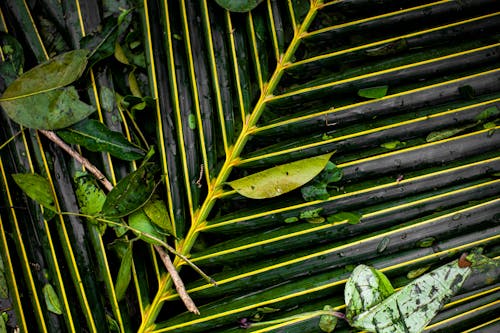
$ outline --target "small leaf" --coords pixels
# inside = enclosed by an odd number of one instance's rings
[[[188,119],[188,124],[189,128],[193,130],[196,129],[196,118],[194,114],[189,114]]]
[[[350,224],[355,224],[359,223],[362,216],[361,214],[353,212],[338,212],[338,213],[328,216],[327,220],[328,220],[329,223],[342,222],[346,220]]]
[[[289,217],[285,219],[284,222],[287,223],[293,223],[299,221],[299,218],[297,217]]]
[[[423,248],[430,247],[436,242],[436,238],[434,237],[429,237],[422,239],[418,241],[416,245],[419,247]]]
[[[386,249],[390,242],[390,238],[388,237],[383,237],[381,241],[379,243],[377,247],[377,253],[382,253]]]
[[[382,97],[386,96],[388,89],[388,85],[383,85],[385,86],[379,86],[360,89],[358,91],[358,96],[367,98],[372,99],[382,98]]]
[[[406,146],[406,142],[402,142],[398,140],[394,140],[396,141],[392,141],[384,143],[380,145],[382,148],[391,149],[391,150],[393,149],[402,148]]]
[[[13,174],[12,176],[17,185],[25,192],[27,196],[34,200],[44,207],[53,211],[56,212],[58,211],[54,205],[54,198],[52,190],[49,181],[45,178],[37,174]]]
[[[475,118],[475,120],[480,121],[484,121],[488,119],[489,118],[494,117],[500,114],[500,110],[495,106],[491,106],[480,112]]]
[[[320,215],[323,209],[324,208],[319,208],[315,209],[312,209],[304,211],[300,213],[300,219],[308,219],[317,218],[321,216],[322,215]]]
[[[119,325],[114,318],[113,318],[108,314],[106,314],[106,319],[108,326],[110,332],[120,332],[120,327]]]
[[[103,152],[107,152],[120,159],[129,161],[136,160],[144,156],[145,151],[130,142],[119,132],[112,131],[102,123],[96,120],[91,120],[87,119],[65,129],[57,131],[57,134],[68,143],[80,145],[92,151]]]
[[[410,279],[414,279],[420,276],[426,272],[432,267],[430,266],[426,266],[412,270],[407,273],[407,278]]]
[[[102,209],[101,215],[108,218],[116,218],[126,216],[144,206],[154,192],[155,186],[154,175],[157,169],[157,167],[152,163],[149,162],[144,164],[135,171],[131,173],[121,180],[118,183],[107,196]]]
[[[0,256],[0,298],[3,299],[4,299],[9,297],[9,291],[7,281],[5,275],[5,269],[3,261],[2,256]]]
[[[354,270],[346,283],[344,292],[346,308],[346,319],[351,320],[358,315],[365,312],[378,304],[394,293],[394,289],[386,276],[375,268],[364,265],[358,265]]]
[[[275,197],[291,191],[307,183],[322,171],[329,160],[333,153],[326,154],[293,162],[277,166],[227,183],[240,194],[246,197],[254,199],[262,199]]]
[[[158,240],[163,241],[165,237],[165,234],[161,233],[155,226],[142,209],[138,211],[131,214],[128,219],[128,223],[131,228],[135,229],[141,233],[137,233],[137,236],[143,240],[151,244],[155,244],[160,245],[160,241],[159,243]]]
[[[0,333],[6,333],[8,332],[6,324],[8,321],[8,314],[5,312],[4,311],[0,317]],[[4,318],[4,313],[7,316],[5,317]]]
[[[127,289],[130,283],[132,271],[131,272],[132,264],[132,255],[133,253],[132,248],[132,244],[133,243],[129,242],[127,249],[122,259],[118,273],[115,285],[115,292],[117,300],[120,301],[124,298]]]
[[[50,284],[46,284],[43,288],[43,292],[47,308],[49,311],[54,313],[60,315],[63,313],[61,304],[59,299],[52,285]]]
[[[434,131],[428,134],[426,138],[426,142],[433,142],[441,140],[446,139],[464,131],[471,127],[471,124],[466,126],[456,128],[448,129],[440,131]]]
[[[319,325],[320,329],[324,332],[329,333],[333,332],[337,324],[338,320],[338,318],[332,315],[322,315],[320,316]],[[322,309],[327,311],[329,310],[333,311],[332,307],[328,305],[327,305]]]
[[[454,261],[420,277],[410,283],[378,304],[366,311],[361,313],[354,318],[350,317],[350,321],[351,325],[357,328],[371,332],[384,333],[400,332],[417,333],[422,331],[425,327],[442,307],[461,287],[463,283],[471,273],[471,267],[466,267],[462,268],[458,266],[458,260]]]
[[[486,129],[492,129],[496,127],[496,123],[494,122],[487,122],[483,124],[483,128]]]
[[[173,234],[172,226],[167,209],[165,203],[161,200],[150,200],[143,208],[144,212],[153,223],[170,234]]]
[[[247,12],[253,9],[263,1],[264,0],[215,0],[220,6],[230,11],[237,12]]]
[[[114,52],[114,48],[118,35],[118,29],[117,18],[110,16],[105,18],[103,23],[99,30],[86,35],[80,41],[80,45],[82,49],[93,50],[89,60],[89,67],[92,67],[96,63],[111,56]]]
[[[76,185],[76,189],[75,193],[77,198],[81,213],[84,214],[93,216],[98,214],[102,209],[102,207],[106,199],[106,196],[103,190],[98,187],[93,178],[89,176],[86,172],[77,172],[74,178],[74,182]]]
[[[0,47],[3,55],[4,61],[0,61],[0,76],[3,80],[3,84],[9,85],[17,79],[21,75],[23,71],[24,61],[24,55],[22,45],[12,36],[1,32],[0,37]],[[4,85],[0,85],[0,91],[6,90]]]

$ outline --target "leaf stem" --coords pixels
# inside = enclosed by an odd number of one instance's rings
[[[66,143],[58,137],[56,133],[52,131],[39,129],[37,130],[58,146],[65,151],[72,157],[80,163],[92,174],[97,178],[106,189],[106,190],[111,191],[113,188],[113,186],[109,180],[103,175],[101,171],[97,168],[89,161],[72,148]]]

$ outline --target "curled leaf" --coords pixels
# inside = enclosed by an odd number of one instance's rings
[[[59,315],[61,315],[63,312],[61,304],[56,292],[51,284],[46,284],[43,288],[43,292],[47,308],[49,311]]]
[[[57,134],[68,143],[80,145],[92,151],[107,152],[118,158],[129,161],[136,160],[144,156],[145,152],[140,148],[130,142],[119,132],[112,131],[106,126],[100,122],[95,120],[85,120],[68,128],[58,131]]]
[[[44,207],[53,211],[56,212],[58,211],[54,205],[54,198],[52,190],[49,181],[45,178],[37,174],[13,174],[12,176],[17,185],[25,192],[27,196],[34,200]]]
[[[329,160],[333,153],[326,154],[293,162],[277,166],[227,183],[240,194],[246,197],[254,199],[262,199],[275,197],[291,191],[307,183],[322,171]]]
[[[131,279],[132,256],[133,252],[132,251],[132,244],[133,243],[129,242],[127,249],[122,259],[118,273],[115,285],[115,292],[117,300],[119,301],[123,299],[125,295],[127,289],[130,283]]]

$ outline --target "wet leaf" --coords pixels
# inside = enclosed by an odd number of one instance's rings
[[[327,189],[328,185],[331,183],[337,182],[342,179],[343,173],[342,169],[338,168],[333,162],[328,161],[323,171],[310,182],[301,188],[301,194],[305,201],[324,200],[328,199],[330,195]]]
[[[15,79],[21,75],[23,71],[24,61],[24,55],[22,45],[12,36],[1,32],[0,37],[0,47],[3,55],[4,61],[0,61],[0,78],[4,81],[0,83],[0,92],[4,90],[6,86],[10,85]]]
[[[307,183],[322,171],[329,160],[333,153],[326,154],[293,162],[277,166],[227,183],[240,194],[246,197],[254,199],[262,199],[275,197],[291,191]]]
[[[49,181],[45,178],[37,174],[13,174],[12,176],[17,185],[25,192],[27,196],[34,200],[44,207],[53,211],[56,212],[58,211],[54,205],[54,198],[52,190]]]
[[[126,216],[144,206],[154,192],[155,186],[154,176],[157,168],[153,163],[149,162],[144,164],[136,170],[128,175],[119,182],[107,196],[102,209],[101,215],[108,218],[116,218]]]
[[[143,240],[151,244],[155,244],[160,245],[159,240],[163,241],[165,237],[165,234],[159,231],[145,213],[142,209],[138,211],[131,214],[128,219],[128,223],[130,227],[140,232],[136,235]]]
[[[76,185],[76,191],[75,191],[81,213],[84,214],[93,216],[98,214],[102,209],[104,203],[106,199],[106,196],[103,190],[98,187],[94,179],[85,172],[77,172],[74,178],[74,182]]]
[[[458,261],[456,260],[418,278],[367,311],[361,313],[350,320],[352,326],[371,332],[386,333],[400,332],[415,333],[421,332],[441,308],[460,288],[471,272],[471,267],[466,267],[462,268],[458,266]]]
[[[172,226],[166,206],[164,202],[161,200],[154,199],[156,200],[150,200],[143,208],[144,211],[148,218],[157,226],[169,233],[169,234],[173,234]]]
[[[372,267],[364,265],[358,265],[354,270],[346,283],[344,293],[346,308],[346,316],[348,320],[351,320],[358,315],[372,308],[394,293],[394,289],[386,276],[381,272]]]
[[[320,329],[324,332],[329,333],[333,332],[337,324],[338,320],[338,318],[332,315],[322,315],[320,316],[319,325]],[[322,309],[327,311],[329,310],[333,311],[332,307],[328,305],[327,305]]]
[[[226,9],[230,11],[237,12],[247,12],[253,9],[263,1],[264,0],[215,0],[219,5]]]
[[[107,152],[120,159],[129,161],[136,160],[144,156],[145,151],[130,142],[119,132],[111,131],[107,126],[96,120],[91,120],[87,119],[65,129],[57,131],[57,134],[68,143],[80,145],[92,151],[103,152]]]
[[[131,271],[132,266],[133,250],[132,252],[133,247],[131,242],[129,242],[126,252],[123,256],[117,276],[115,287],[115,292],[117,300],[120,301],[124,298],[127,289],[130,283],[131,279],[132,269]]]
[[[62,307],[59,299],[52,285],[50,284],[46,284],[43,288],[43,292],[47,308],[49,311],[54,313],[60,315],[63,313]]]
[[[382,97],[386,96],[388,89],[388,85],[383,85],[385,86],[379,86],[360,89],[358,91],[358,96],[367,98],[372,99],[382,98]]]
[[[487,108],[479,113],[475,118],[475,120],[480,121],[484,121],[491,117],[494,117],[500,115],[500,111],[496,106],[492,106],[492,107]]]
[[[87,62],[87,50],[77,50],[62,54],[24,73],[8,87],[1,98],[0,103],[10,118],[22,125],[31,128],[52,130],[67,127],[85,118],[96,110],[93,107],[80,101],[75,88],[71,86],[65,87],[78,79],[85,69]]]
[[[338,213],[328,216],[327,220],[328,220],[329,223],[342,222],[346,220],[350,224],[355,224],[359,223],[362,216],[361,214],[354,212],[338,212]]]

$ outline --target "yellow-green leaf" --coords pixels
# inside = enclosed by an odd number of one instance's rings
[[[275,197],[291,191],[307,183],[322,171],[329,160],[333,153],[326,154],[293,162],[277,166],[257,173],[229,182],[229,185],[240,194],[246,197],[254,199],[262,199]]]
[[[12,176],[17,185],[25,192],[27,196],[34,200],[44,207],[49,209],[55,212],[57,211],[54,205],[54,198],[52,190],[49,181],[45,178],[37,174],[13,174]]]
[[[381,98],[385,96],[386,95],[388,90],[388,85],[383,85],[385,86],[379,86],[366,88],[360,89],[358,91],[358,96],[363,97],[371,99]]]
[[[46,284],[43,288],[43,292],[47,308],[49,311],[54,313],[60,315],[63,313],[61,304],[59,299],[54,289],[51,284]]]
[[[145,213],[143,209],[138,211],[131,214],[128,219],[128,224],[141,239],[151,244],[155,244],[159,245],[161,243],[158,241],[164,241],[165,235],[158,230]]]
[[[325,314],[320,316],[319,327],[323,332],[329,333],[333,332],[337,324],[338,320],[338,318],[332,315]],[[323,310],[328,311],[332,311],[333,309],[331,306],[327,305],[325,306],[324,306]]]
[[[158,200],[150,200],[143,208],[144,211],[148,218],[156,225],[167,232],[171,234],[173,233],[172,226],[167,209],[165,204],[162,200]]]
[[[132,249],[132,243],[130,242],[124,255],[122,259],[120,267],[118,273],[115,285],[115,291],[116,297],[118,301],[122,300],[130,283],[131,279],[132,255],[133,254]]]

